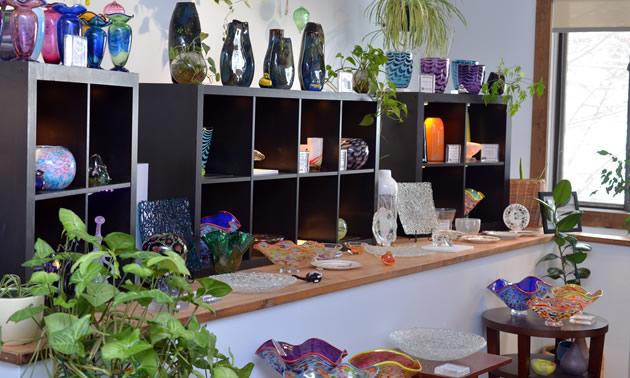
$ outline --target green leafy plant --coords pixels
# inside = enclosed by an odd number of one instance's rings
[[[43,321],[38,322],[43,331],[33,361],[44,355],[52,360],[52,376],[110,376],[175,377],[204,376],[198,370],[216,377],[248,377],[253,367],[253,362],[240,369],[233,366],[233,360],[220,353],[215,347],[216,337],[200,324],[195,314],[200,307],[215,313],[202,299],[206,295],[221,297],[232,291],[228,285],[210,278],[197,280],[201,287],[194,291],[186,279],[190,274],[182,257],[170,250],[163,253],[137,251],[133,237],[125,233],[113,232],[102,238],[90,235],[81,219],[70,210],[60,208],[59,215],[66,241],[64,251],[56,252],[44,240],[36,239],[34,257],[25,263],[25,267],[46,267],[33,273],[28,282],[38,287],[31,293],[48,297],[47,305],[26,308],[13,314],[9,320],[18,322],[44,312]],[[181,321],[175,316],[177,303],[193,307],[190,315]],[[171,289],[176,289],[179,294],[174,297],[158,289],[159,280],[166,280]],[[84,254],[71,251],[71,246],[78,241],[95,250]],[[152,303],[164,306],[167,311],[156,313],[148,311]]]
[[[543,95],[545,87],[542,77],[537,83],[525,78],[525,74],[520,66],[516,66],[512,68],[506,66],[502,59],[497,69],[498,79],[490,83],[484,83],[481,90],[482,96],[485,104],[498,101],[508,105],[511,117],[519,111],[521,105],[529,96],[533,97],[535,95],[539,97]],[[521,87],[529,83],[525,89]]]
[[[169,58],[171,61],[171,73],[178,83],[189,84],[199,84],[207,77],[211,82],[220,80],[220,74],[217,72],[216,65],[213,58],[209,56],[210,46],[203,42],[208,38],[208,34],[203,32],[188,44],[176,46],[169,49]]]
[[[383,80],[379,80],[379,73],[383,77],[387,77],[383,68],[387,61],[387,58],[382,49],[369,45],[364,48],[359,45],[355,45],[350,56],[344,57],[340,52],[335,56],[340,59],[340,67],[334,70],[330,65],[326,65],[327,73],[327,84],[336,90],[337,89],[332,82],[333,79],[338,77],[339,72],[348,72],[353,74],[353,89],[359,93],[367,93],[377,101],[378,105],[376,113],[365,114],[359,125],[366,126],[372,125],[379,116],[384,115],[396,121],[403,122],[403,117],[407,116],[407,105],[397,99],[396,88],[392,81],[388,79]]]
[[[31,291],[35,286],[29,283],[22,283],[20,276],[13,274],[5,274],[0,280],[0,298],[21,298],[28,297],[32,296]]]
[[[410,50],[424,46],[429,56],[445,56],[450,45],[453,33],[453,25],[451,21],[454,15],[466,26],[466,21],[462,12],[448,0],[373,0],[368,6],[365,11],[371,23],[376,25],[380,28],[369,34],[372,42],[377,36],[382,35],[385,48],[389,50],[398,51]]]
[[[610,161],[616,166],[612,171],[606,168],[602,169],[600,176],[601,180],[601,184],[605,189],[607,194],[613,194],[613,196],[625,193],[630,185],[630,181],[628,178],[626,167],[630,165],[630,160],[624,160],[605,150],[601,150],[596,153],[602,156],[609,157]],[[630,234],[630,216],[628,216],[625,221],[622,227],[628,229],[628,233]],[[592,195],[598,192],[597,189],[590,194]]]
[[[553,188],[553,201],[545,201],[535,198],[543,207],[543,217],[551,222],[554,227],[554,241],[558,248],[558,253],[549,253],[539,260],[537,264],[548,261],[554,261],[559,260],[560,267],[553,266],[548,268],[546,277],[554,279],[560,279],[566,284],[574,284],[581,285],[581,280],[590,277],[591,271],[587,268],[577,266],[584,262],[588,255],[587,252],[591,251],[591,245],[578,241],[576,236],[567,232],[572,229],[578,224],[583,212],[576,210],[566,211],[560,209],[568,203],[572,195],[572,190],[571,183],[567,180],[562,180]]]

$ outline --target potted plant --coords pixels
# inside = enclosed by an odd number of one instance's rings
[[[384,73],[382,67],[388,61],[382,49],[373,47],[369,45],[364,48],[356,44],[350,56],[344,57],[340,52],[335,56],[341,60],[341,67],[333,71],[330,65],[326,65],[327,73],[327,83],[335,89],[331,81],[338,76],[338,72],[348,72],[353,74],[353,91],[360,93],[369,93],[378,103],[377,112],[365,115],[360,123],[363,126],[368,126],[373,124],[376,118],[382,114],[394,120],[401,122],[404,121],[402,117],[407,115],[407,105],[397,100],[396,88],[392,81],[388,78],[385,80],[379,80],[379,74]]]
[[[524,78],[525,74],[520,66],[516,66],[512,68],[507,67],[502,59],[494,75],[491,74],[487,82],[482,85],[481,93],[485,104],[499,101],[500,102],[508,105],[510,115],[513,116],[517,113],[521,105],[528,97],[536,95],[540,98],[544,92],[545,86],[542,78],[537,82]],[[524,89],[520,86],[531,83]]]
[[[30,308],[37,308],[44,304],[44,296],[34,296],[31,291],[36,287],[29,283],[22,283],[20,277],[14,274],[5,274],[0,280],[0,325],[2,337],[0,343],[0,345],[17,345],[27,343],[36,339],[41,333],[37,323],[35,319],[29,319],[19,323],[13,322],[8,322],[11,315],[19,310]],[[37,320],[41,322],[41,316]]]
[[[372,0],[365,11],[371,22],[378,26],[377,30],[372,33],[372,39],[381,34],[388,58],[387,71],[397,88],[407,88],[410,79],[412,70],[412,63],[411,50],[424,47],[428,56],[445,56],[450,45],[453,32],[452,19],[454,15],[466,26],[466,21],[462,12],[448,0]]]
[[[519,160],[519,169],[520,179],[510,179],[510,184],[509,203],[512,204],[516,203],[521,204],[528,209],[530,216],[530,226],[541,227],[542,223],[541,214],[539,205],[535,200],[539,192],[545,191],[545,179],[543,178],[545,171],[544,167],[543,169],[536,178],[531,178],[525,179],[523,173],[522,159]]]
[[[48,296],[47,305],[27,308],[12,315],[11,320],[19,321],[44,314],[41,326],[43,333],[33,357],[34,362],[44,353],[52,361],[52,376],[114,376],[175,377],[202,376],[197,369],[218,377],[248,377],[254,367],[251,362],[241,369],[236,368],[231,360],[216,349],[216,337],[198,323],[195,313],[200,307],[213,312],[212,308],[202,300],[205,295],[220,297],[229,293],[232,288],[209,277],[198,280],[201,287],[194,291],[186,279],[190,275],[183,258],[173,251],[161,253],[136,250],[133,236],[117,232],[111,233],[102,238],[89,235],[81,219],[70,210],[60,208],[59,215],[66,241],[64,251],[56,252],[45,241],[38,239],[35,244],[35,254],[24,266],[45,268],[33,273],[29,282],[39,287],[34,292]],[[187,304],[193,311],[182,322],[175,316],[177,302]],[[85,254],[73,252],[71,246],[76,241],[89,245],[94,251]],[[157,285],[167,275],[166,282],[179,293],[173,296],[160,291]],[[152,302],[167,306],[168,312],[153,313],[148,310]]]

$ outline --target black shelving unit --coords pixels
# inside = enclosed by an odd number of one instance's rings
[[[20,265],[32,257],[35,240],[42,237],[55,249],[62,240],[61,235],[62,227],[58,219],[59,208],[64,207],[73,210],[88,226],[88,231],[93,234],[95,230],[94,217],[103,215],[106,220],[102,230],[104,234],[117,231],[135,234],[135,212],[137,148],[138,74],[133,74],[28,62],[0,62],[0,102],[2,106],[0,113],[0,173],[5,179],[0,190],[0,212],[3,216],[0,231],[5,252],[0,269],[0,274],[15,273],[25,278],[29,272]],[[35,191],[35,153],[37,145],[60,145],[68,148],[76,159],[77,171],[72,184],[64,190]],[[95,153],[101,155],[113,180],[109,185],[91,186],[88,182],[88,158]]]
[[[185,197],[190,201],[197,250],[200,242],[199,224],[202,217],[228,210],[240,220],[244,232],[280,234],[288,240],[309,239],[325,242],[338,241],[337,229],[338,217],[344,218],[348,224],[348,238],[372,238],[371,225],[375,202],[379,147],[380,121],[370,127],[358,126],[365,113],[376,111],[376,103],[368,96],[349,93],[315,92],[198,85],[140,84],[139,136],[139,161],[149,163],[149,200]],[[345,137],[360,137],[368,143],[370,152],[366,165],[360,170],[338,171],[341,141]],[[305,144],[308,137],[324,137],[322,171],[305,174],[298,173],[299,144]],[[205,176],[201,176],[201,132],[203,127],[214,127]],[[246,268],[270,262],[265,258],[255,258],[249,252],[241,267]],[[272,175],[253,175],[254,168],[277,169],[280,173]],[[266,157],[264,161],[254,162],[253,149],[263,152]],[[209,274],[211,267],[204,267],[197,275]]]
[[[408,107],[408,116],[403,123],[398,123],[386,118],[382,118],[382,139],[380,147],[381,169],[392,169],[392,176],[399,182],[431,182],[436,207],[448,207],[457,209],[456,217],[462,217],[464,213],[464,189],[470,187],[485,194],[485,198],[472,211],[470,216],[482,219],[482,229],[505,229],[502,219],[503,210],[509,203],[510,152],[511,122],[506,105],[497,103],[485,105],[480,95],[460,94],[435,94],[416,92],[402,92],[397,95]],[[462,146],[460,163],[424,163],[424,120],[428,117],[438,117],[443,120],[445,132],[445,144],[458,144]],[[499,162],[466,162],[467,117],[469,121],[470,139],[473,143],[499,144]]]

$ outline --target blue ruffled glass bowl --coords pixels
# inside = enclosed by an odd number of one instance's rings
[[[200,232],[201,237],[210,232],[221,231],[228,233],[234,232],[240,229],[241,225],[239,221],[234,215],[227,211],[220,211],[211,216],[206,216],[201,219]],[[208,259],[211,253],[207,246],[203,242],[200,245],[200,254],[203,259]]]
[[[487,288],[500,298],[511,310],[512,316],[526,316],[528,308],[527,304],[528,300],[534,297],[541,297],[545,296],[552,286],[536,276],[529,276],[516,283],[509,282],[503,279],[498,279],[489,285]]]

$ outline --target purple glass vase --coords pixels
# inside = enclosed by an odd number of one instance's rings
[[[458,89],[460,93],[478,94],[481,88],[482,84],[484,80],[485,70],[485,65],[463,64],[458,64],[458,79],[459,87]]]
[[[450,60],[447,58],[421,58],[421,74],[433,74],[434,78],[435,88],[434,93],[444,93],[447,85],[450,72]]]
[[[51,4],[46,8],[45,15],[44,40],[41,54],[45,63],[58,64],[60,61],[57,42],[57,22],[61,15],[61,14],[53,9],[52,4]]]
[[[6,3],[15,8],[11,16],[11,31],[13,46],[18,60],[29,60],[34,49],[36,41],[38,24],[37,16],[32,9],[38,7],[43,6],[47,4],[45,0],[7,0]]]

